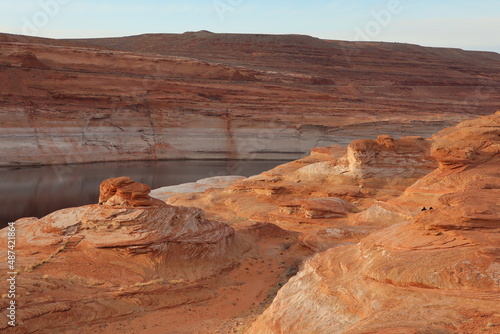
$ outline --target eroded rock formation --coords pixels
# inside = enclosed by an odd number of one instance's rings
[[[261,221],[270,221],[282,227],[305,232],[320,227],[330,228],[332,224],[337,227],[343,225],[384,226],[397,221],[409,214],[394,203],[388,201],[402,195],[406,188],[438,167],[438,161],[431,154],[432,141],[417,137],[406,137],[395,139],[389,136],[380,136],[375,140],[355,140],[346,148],[334,146],[313,150],[310,156],[278,167],[272,170],[253,177],[238,181],[224,189],[210,189],[202,194],[184,194],[170,195],[166,202],[175,205],[193,205],[201,208],[211,215],[228,219],[239,217]],[[351,215],[360,211],[360,208],[369,208],[356,215]],[[375,221],[374,214],[378,216]]]
[[[120,177],[103,181],[100,186],[99,205],[116,206],[163,206],[165,203],[149,196],[151,189],[150,187],[144,184],[133,181],[130,177]]]
[[[67,330],[71,333],[115,332],[124,326],[138,333],[159,334],[166,331],[195,334],[240,332],[255,333],[493,333],[500,325],[498,305],[500,301],[499,210],[500,116],[499,112],[442,131],[427,139],[382,137],[354,142],[348,147],[333,146],[314,149],[309,156],[250,178],[217,178],[154,191],[154,195],[165,198],[167,204],[150,196],[148,187],[125,177],[103,181],[101,188],[100,204],[62,210],[40,219],[26,218],[18,221],[19,249],[19,328],[28,332],[42,329]]]
[[[406,206],[407,218],[402,216],[399,223],[393,219],[392,226],[371,234],[359,243],[332,248],[307,261],[299,272],[279,292],[272,304],[254,324],[248,333],[478,333],[482,330],[488,331],[499,324],[498,306],[500,301],[499,212],[500,179],[498,173],[500,162],[500,112],[494,115],[463,123],[454,128],[444,130],[433,137],[432,156],[439,161],[439,168],[409,187],[402,196],[393,200],[400,208]],[[414,207],[434,207],[411,217]]]
[[[356,140],[349,145],[347,158],[348,164],[348,172],[355,176],[362,177],[374,176],[379,177],[416,177],[420,176],[427,171],[430,172],[434,167],[435,160],[430,155],[430,149],[431,143],[420,137],[404,137],[400,139],[394,139],[392,136],[382,135],[375,140]]]
[[[149,196],[149,187],[124,177],[104,181],[101,185],[100,204],[61,210],[40,219],[27,218],[16,221],[17,245],[16,249],[18,274],[17,283],[18,331],[25,332],[56,330],[77,324],[83,325],[129,314],[189,303],[209,298],[214,293],[200,284],[237,266],[242,256],[250,248],[248,243],[235,235],[234,229],[223,223],[206,219],[199,208],[173,207]],[[61,291],[65,298],[62,302],[57,291]],[[2,230],[2,236],[6,237],[6,230]]]
[[[161,34],[112,39],[80,40],[56,40],[0,34],[0,82],[0,166],[77,163],[96,161],[144,160],[184,158],[249,159],[299,159],[314,147],[335,144],[346,146],[353,140],[381,135],[427,137],[443,128],[496,110],[500,101],[500,55],[493,53],[431,48],[402,44],[326,41],[306,36],[290,35],[280,36],[268,35],[216,34],[201,32],[178,35]]]

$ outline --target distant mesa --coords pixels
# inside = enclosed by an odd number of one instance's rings
[[[183,35],[200,34],[214,34],[213,32],[206,30],[201,30],[199,31],[188,31],[184,33],[183,34]]]

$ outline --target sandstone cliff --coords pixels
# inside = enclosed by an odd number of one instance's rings
[[[499,230],[499,210],[500,180],[498,176],[500,161],[500,112],[494,115],[463,123],[455,128],[445,130],[432,137],[432,155],[439,163],[439,167],[408,188],[403,195],[388,202],[407,214],[391,221],[391,226],[371,234],[358,243],[331,248],[307,261],[298,273],[280,291],[270,307],[258,319],[247,333],[465,333],[494,332],[499,322],[500,283]],[[375,225],[381,217],[376,215],[371,223]],[[370,215],[365,213],[364,222],[368,222]],[[420,211],[419,207],[428,207],[426,211]]]
[[[18,221],[18,257],[19,327],[9,332],[62,331],[69,333],[114,333],[124,328],[138,333],[159,334],[166,331],[195,334],[240,332],[261,333],[494,333],[500,326],[499,313],[500,292],[499,219],[500,111],[441,131],[430,138],[406,137],[398,139],[388,136],[354,141],[348,147],[332,146],[313,149],[311,155],[250,178],[218,178],[152,191],[157,198],[150,197],[150,188],[125,177],[103,181],[99,204],[62,210],[40,219],[25,218]],[[0,270],[6,271],[4,263],[0,263]]]
[[[325,41],[306,36],[239,35],[200,32],[178,35],[159,34],[112,39],[82,40],[55,40],[0,34],[0,145],[1,165],[72,163],[95,161],[192,158],[237,159],[296,159],[304,156],[313,147],[336,143],[345,146],[353,140],[381,135],[427,137],[444,127],[496,110],[499,104],[500,58],[499,54],[448,49],[426,48],[413,45],[399,44]]]

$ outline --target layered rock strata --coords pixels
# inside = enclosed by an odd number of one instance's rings
[[[440,163],[438,168],[408,188],[402,196],[391,201],[410,214],[417,207],[427,207],[414,216],[393,220],[390,227],[371,234],[358,243],[332,248],[307,261],[299,272],[279,292],[272,304],[253,325],[248,333],[472,333],[494,331],[499,322],[498,306],[500,301],[499,212],[500,179],[498,173],[500,162],[500,111],[495,115],[463,123],[454,128],[444,130],[433,137],[432,156]]]
[[[335,143],[346,146],[353,140],[381,135],[427,137],[445,127],[496,110],[500,101],[500,55],[493,53],[431,48],[400,44],[325,41],[306,36],[286,36],[218,34],[200,32],[177,35],[145,35],[118,39],[76,40],[55,40],[0,34],[0,47],[0,148],[0,166],[77,163],[100,161],[174,159],[296,159],[307,155],[311,148]]]
[[[132,181],[128,176],[104,181],[101,185],[100,204],[60,210],[40,219],[32,218],[19,219],[16,223],[17,244],[16,248],[17,262],[17,327],[7,330],[21,332],[52,331],[105,321],[122,316],[209,299],[214,296],[207,281],[237,266],[243,254],[250,248],[248,243],[235,235],[234,229],[223,223],[206,219],[199,208],[173,207],[149,196],[149,186]],[[3,229],[0,234],[6,238],[7,229]],[[3,308],[7,300],[2,299]]]
[[[27,218],[18,221],[19,249],[19,331],[66,330],[81,333],[101,331],[104,321],[110,333],[124,327],[123,316],[127,316],[126,328],[138,332],[159,334],[165,331],[200,334],[221,332],[282,333],[469,333],[495,332],[498,326],[500,294],[499,219],[500,111],[442,131],[427,139],[413,137],[397,139],[386,136],[354,142],[348,147],[333,146],[314,149],[309,156],[250,178],[215,178],[191,184],[154,191],[155,195],[164,198],[168,204],[149,196],[149,187],[125,177],[103,181],[98,205],[62,210],[41,219]]]

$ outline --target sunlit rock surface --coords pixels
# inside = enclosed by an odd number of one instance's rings
[[[428,137],[441,129],[478,116],[495,112],[500,102],[500,55],[492,52],[476,52],[442,48],[429,48],[406,44],[327,41],[308,36],[286,35],[216,34],[202,31],[183,34],[153,34],[120,38],[100,39],[58,40],[0,34],[0,166],[77,163],[107,161],[171,159],[299,159],[313,148],[335,144],[345,146],[355,139],[375,138],[379,135]],[[413,158],[410,151],[402,160],[409,166]],[[378,157],[375,162],[382,165],[388,157]],[[357,168],[354,172],[371,173],[369,169]]]
[[[500,112],[494,115],[463,123],[456,127],[444,130],[432,138],[432,156],[439,161],[439,167],[407,189],[404,194],[391,202],[407,208],[408,215],[417,207],[427,207],[412,217],[401,217],[399,224],[395,215],[386,213],[390,207],[374,206],[359,215],[364,217],[355,221],[363,224],[370,221],[370,213],[375,217],[373,223],[380,221],[381,214],[390,218],[391,226],[369,235],[358,243],[334,247],[306,261],[299,273],[282,288],[271,305],[254,323],[248,333],[473,333],[493,330],[499,325],[500,281],[500,210],[499,206],[500,184],[499,172],[500,160]]]
[[[160,199],[164,201],[170,197],[178,194],[189,193],[195,193],[204,192],[205,190],[214,188],[215,189],[225,188],[234,183],[245,178],[246,177],[241,176],[237,176],[232,175],[228,176],[219,176],[202,179],[197,181],[178,185],[162,187],[151,191],[151,196]]]
[[[125,177],[103,181],[99,204],[62,210],[40,219],[25,218],[18,221],[18,257],[19,327],[5,332],[61,331],[71,333],[117,333],[125,327],[131,332],[161,334],[166,332],[195,334],[243,332],[252,333],[494,333],[499,324],[500,312],[499,213],[500,113],[464,122],[426,139],[413,137],[395,138],[384,136],[354,142],[347,147],[331,146],[312,150],[311,155],[249,178],[213,178],[177,187],[154,190],[154,194],[168,203],[151,196],[149,187]],[[5,263],[0,263],[0,270],[6,271]],[[4,295],[2,307],[8,305]]]
[[[239,264],[242,255],[250,249],[249,243],[236,236],[233,228],[221,222],[206,219],[202,211],[196,208],[170,206],[159,200],[149,197],[149,187],[125,177],[102,181],[99,204],[61,210],[39,219],[33,218],[20,219],[16,223],[17,245],[16,249],[18,277],[17,281],[18,331],[23,333],[70,327],[76,324],[87,324],[130,314],[204,300],[213,294],[200,283],[232,269]],[[2,229],[1,236],[6,239],[7,229]],[[2,299],[3,307],[7,299]]]

